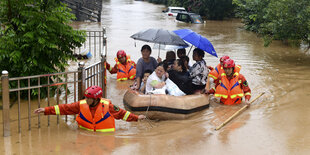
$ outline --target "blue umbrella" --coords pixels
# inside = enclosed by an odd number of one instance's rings
[[[199,48],[204,51],[216,57],[217,57],[216,51],[215,50],[213,46],[210,41],[206,38],[195,32],[189,29],[181,29],[173,31],[176,34],[181,38],[186,41],[190,43],[196,47]]]

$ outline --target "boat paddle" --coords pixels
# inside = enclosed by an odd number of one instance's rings
[[[234,113],[234,114],[221,124],[215,128],[215,130],[219,130],[220,129],[225,125],[239,114],[243,112],[246,108],[248,108],[251,103],[252,103],[264,94],[266,92],[264,92],[259,95],[248,104],[242,107],[241,109]]]

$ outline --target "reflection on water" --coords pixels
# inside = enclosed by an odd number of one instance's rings
[[[87,23],[75,22],[73,27],[89,30],[100,30],[104,25],[107,29],[108,45],[108,62],[113,65],[116,52],[120,49],[124,49],[135,62],[141,57],[140,49],[144,42],[134,40],[129,37],[138,31],[149,28],[162,28],[171,30],[189,28],[201,34],[209,39],[216,49],[218,56],[228,55],[243,67],[241,72],[247,79],[252,90],[253,98],[262,92],[267,92],[248,109],[217,132],[213,129],[220,124],[241,107],[217,105],[212,97],[211,102],[211,107],[187,120],[152,122],[152,127],[146,121],[129,123],[122,121],[116,121],[117,131],[111,135],[104,135],[78,130],[75,123],[65,123],[63,117],[58,126],[56,122],[56,116],[51,116],[51,126],[47,127],[47,116],[42,116],[41,129],[37,129],[37,118],[34,114],[31,118],[33,123],[31,132],[27,130],[28,126],[27,111],[27,103],[22,103],[22,133],[17,135],[17,115],[13,116],[17,111],[17,105],[12,107],[11,114],[13,120],[11,124],[12,136],[3,139],[0,143],[1,154],[38,154],[42,152],[50,154],[116,154],[120,153],[157,154],[174,154],[178,153],[187,154],[225,154],[229,153],[240,154],[247,152],[254,154],[310,154],[310,124],[308,103],[310,99],[310,56],[301,49],[289,47],[275,41],[267,48],[263,47],[263,41],[252,33],[241,29],[242,25],[239,20],[216,21],[208,21],[204,24],[191,24],[175,22],[173,18],[167,16],[161,12],[164,6],[139,1],[127,0],[105,0],[103,4],[102,23]],[[108,98],[112,100],[112,103],[123,108],[123,96],[127,88],[133,82],[116,82],[116,75],[108,74]],[[218,64],[218,59],[207,54],[205,59],[209,65],[214,66]],[[69,70],[77,69],[77,62],[71,62]],[[159,50],[152,50],[152,56],[156,58]],[[160,57],[165,58],[165,51],[160,51]],[[32,110],[37,106],[35,100],[31,106]],[[91,64],[94,60],[89,60],[85,62]],[[152,48],[153,43],[148,43]]]

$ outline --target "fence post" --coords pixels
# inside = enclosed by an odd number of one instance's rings
[[[107,95],[106,90],[106,82],[107,78],[106,75],[107,77],[106,68],[106,56],[102,54],[101,55],[101,64],[100,79],[100,85],[103,89],[103,97],[106,98],[106,93]]]
[[[101,22],[101,10],[99,10],[98,13],[98,22]]]
[[[2,85],[2,92],[3,110],[3,136],[5,137],[10,136],[10,118],[9,111],[10,106],[9,91],[9,82],[8,71],[4,70],[3,72],[2,70],[2,77],[1,75]]]
[[[103,91],[104,89],[103,97],[106,97],[107,95],[107,69],[105,64],[107,59],[107,42],[106,29],[107,28],[103,27],[103,51],[105,52],[102,52],[102,57],[105,59],[101,61],[104,61],[103,75],[104,79],[103,78],[104,82],[104,84]]]
[[[102,52],[107,58],[107,42],[106,29],[107,28],[103,27],[103,48],[104,52]]]
[[[78,81],[81,81],[78,84],[78,100],[81,100],[83,98],[85,89],[85,70],[84,66],[85,68],[85,63],[83,62],[79,62],[78,75]]]

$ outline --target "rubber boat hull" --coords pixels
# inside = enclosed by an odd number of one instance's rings
[[[138,115],[142,114],[147,116],[150,119],[163,120],[167,120],[186,119],[196,114],[200,111],[207,109],[209,106],[209,95],[201,94],[193,95],[179,96],[163,95],[159,94],[153,95],[148,95],[140,94],[136,91],[132,90],[128,90],[125,94],[123,100],[124,105],[125,109]]]

